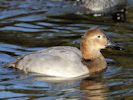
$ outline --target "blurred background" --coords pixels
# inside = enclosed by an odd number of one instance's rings
[[[75,0],[0,0],[0,99],[3,100],[66,100],[127,100],[133,100],[133,62],[132,64],[133,56],[133,0],[128,0],[126,8],[126,21],[122,22],[119,22],[112,20],[111,12],[103,16],[96,15],[90,14],[87,9],[81,9],[82,7],[81,3]],[[44,81],[42,77],[38,77],[34,75],[30,74],[26,74],[20,71],[13,69],[5,68],[4,65],[16,59],[16,57],[27,53],[36,51],[45,48],[53,46],[60,46],[64,45],[73,46],[79,48],[80,38],[88,28],[98,26],[105,31],[112,41],[116,43],[120,46],[124,48],[124,50],[113,50],[109,49],[102,51],[107,61],[108,65],[108,69],[94,78],[90,79],[82,80],[71,81],[59,82],[50,82]]]

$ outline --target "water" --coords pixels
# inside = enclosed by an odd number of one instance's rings
[[[133,8],[130,2],[130,7],[128,7],[127,18],[127,22],[123,23],[116,23],[111,20],[110,16],[106,17],[94,17],[75,13],[71,14],[73,9],[69,8],[74,4],[72,0],[68,2],[59,0],[25,0],[21,1],[13,0],[0,0],[0,100],[62,100],[116,100],[133,100],[133,62],[132,64],[133,56],[133,13],[132,15]],[[86,79],[82,80],[70,80],[59,82],[54,82],[46,81],[43,76],[38,76],[31,74],[27,74],[15,69],[5,68],[4,65],[16,59],[16,56],[18,56],[45,48],[53,46],[60,46],[65,45],[79,47],[80,38],[86,30],[93,26],[98,26],[103,29],[112,40],[125,49],[121,51],[108,49],[102,51],[107,60],[108,64],[107,70],[100,74],[91,78]]]

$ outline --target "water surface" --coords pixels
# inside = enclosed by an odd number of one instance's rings
[[[64,1],[60,0],[0,0],[0,99],[3,100],[39,100],[116,100],[133,100],[133,45],[133,8],[131,5],[128,7],[127,18],[127,22],[123,23],[116,23],[112,20],[110,16],[102,17],[95,17],[87,15],[81,14],[79,12],[75,12],[75,8],[71,8],[74,4],[73,0],[69,2],[65,0]],[[63,46],[61,45],[74,46],[79,48],[80,38],[86,30],[93,26],[98,26],[103,29],[113,42],[115,42],[126,50],[114,50],[108,49],[102,51],[107,60],[108,66],[107,70],[93,78],[88,78],[90,79],[56,82],[50,82],[43,79],[45,78],[35,76],[32,74],[26,74],[20,71],[15,69],[5,68],[4,65],[16,59],[16,57],[27,53],[32,52],[53,46]]]

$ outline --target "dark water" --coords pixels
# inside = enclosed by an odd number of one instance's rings
[[[111,20],[110,16],[106,17],[94,17],[86,15],[78,14],[75,12],[73,6],[73,2],[69,2],[58,0],[0,0],[0,100],[62,100],[117,100],[133,100],[133,12],[133,8],[130,3],[127,14],[127,22],[123,23],[116,23]],[[31,52],[52,46],[57,46],[66,45],[79,47],[80,38],[84,32],[94,26],[98,26],[104,30],[110,38],[120,46],[122,46],[125,50],[122,51],[118,50],[113,50],[109,49],[102,51],[107,60],[108,64],[108,69],[94,78],[82,80],[55,82],[44,81],[43,77],[38,77],[31,74],[26,74],[17,70],[13,69],[9,69],[4,67],[5,64],[14,60],[18,56],[26,53]],[[76,13],[71,14],[67,14],[74,12]]]

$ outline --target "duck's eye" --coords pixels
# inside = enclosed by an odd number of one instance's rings
[[[101,38],[100,34],[98,37],[97,35],[97,38]]]

